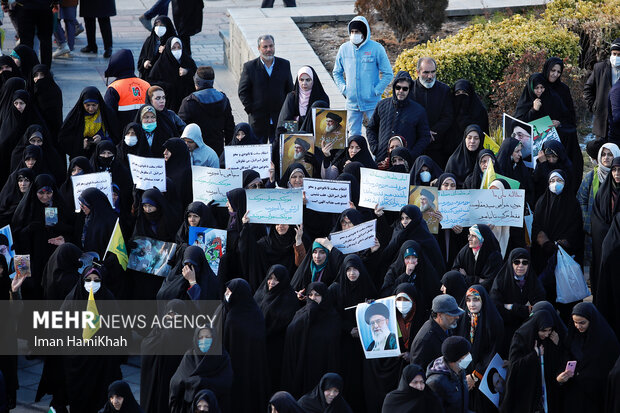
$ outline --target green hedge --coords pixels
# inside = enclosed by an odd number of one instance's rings
[[[477,24],[464,28],[456,34],[440,40],[428,42],[402,52],[394,63],[394,73],[406,69],[415,79],[417,59],[424,56],[432,56],[438,63],[437,78],[446,83],[451,84],[462,78],[472,81],[478,93],[487,97],[490,92],[492,80],[501,79],[503,71],[515,57],[522,55],[525,50],[546,50],[550,56],[561,56],[576,64],[580,50],[578,35],[548,20],[533,17],[527,18],[520,15],[515,15],[496,23]]]

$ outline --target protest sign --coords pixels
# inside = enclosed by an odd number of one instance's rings
[[[410,186],[409,204],[418,206],[429,229],[432,234],[437,234],[439,227],[439,221],[435,214],[438,207],[438,190],[436,187],[418,186]]]
[[[332,143],[333,145],[332,149],[344,149],[346,146],[346,127],[347,111],[344,109],[340,110],[320,108],[313,108],[312,111],[314,132],[314,136],[316,137],[315,145],[320,149],[322,144],[326,145]]]
[[[73,185],[73,191],[75,211],[80,212],[80,203],[79,198],[83,191],[89,188],[97,188],[106,195],[111,205],[113,205],[112,192],[112,180],[110,172],[101,172],[97,173],[92,173],[80,175],[75,175],[71,177]]]
[[[383,207],[387,211],[398,211],[404,206],[408,204],[409,198],[409,189],[410,175],[405,173],[398,173],[365,168],[361,168],[360,191],[360,199],[359,206],[374,209],[377,204]]]
[[[524,164],[530,168],[534,168],[535,158],[538,153],[532,153],[533,143],[533,129],[532,125],[521,121],[505,113],[504,112],[502,121],[503,139],[507,139],[509,137],[513,137],[520,141],[522,145],[522,157]]]
[[[395,303],[395,296],[379,299],[371,303],[358,303],[356,310],[356,318],[360,341],[367,359],[377,358],[396,357],[400,356],[400,350],[399,345]]]
[[[8,267],[9,275],[11,279],[15,277],[14,259],[15,253],[13,245],[13,239],[11,229],[9,225],[0,228],[0,233],[6,237],[7,241],[0,243],[0,252],[5,258]]]
[[[242,171],[236,170],[221,169],[198,166],[192,166],[192,179],[193,201],[201,201],[207,204],[213,200],[217,206],[225,206],[227,201],[226,193],[231,190],[242,187]]]
[[[352,253],[364,250],[373,247],[375,244],[376,230],[376,219],[355,226],[349,229],[336,232],[330,234],[330,239],[334,247],[344,254]]]
[[[301,225],[303,221],[303,194],[301,189],[251,189],[246,191],[248,217],[251,223],[276,224]]]
[[[521,189],[498,190],[468,189],[467,190],[439,191],[439,203],[438,208],[443,217],[441,224],[441,228],[451,228],[456,225],[465,227],[477,224],[492,224],[496,226],[504,226],[523,227],[523,222],[525,195],[525,191]]]
[[[480,383],[479,390],[497,407],[499,407],[499,403],[502,398],[505,388],[506,374],[506,370],[503,366],[503,360],[497,353],[495,355],[489,364]]]
[[[137,271],[164,277],[168,275],[171,268],[168,263],[173,260],[177,246],[175,243],[157,240],[142,236],[138,236],[131,239],[127,246],[130,250],[127,268]]]
[[[259,173],[261,178],[269,178],[269,171],[271,167],[271,144],[265,144],[263,145],[233,145],[224,147],[225,155],[225,161],[226,169],[236,171],[253,170]]]
[[[350,195],[350,181],[339,181],[304,178],[304,190],[307,202],[305,206],[309,209],[321,212],[336,213],[340,213],[349,207]]]
[[[548,141],[555,140],[561,142],[558,134],[553,124],[553,122],[549,116],[544,117],[528,123],[532,126],[533,134],[532,132],[533,140],[533,148],[532,150],[534,159],[542,149],[543,144]],[[534,161],[534,168],[536,164]]]
[[[166,191],[166,179],[165,160],[162,158],[155,158],[141,157],[130,154],[128,154],[129,165],[133,181],[137,189],[147,190],[154,187],[159,189],[162,193]]]
[[[313,173],[313,169],[312,165],[304,160],[307,153],[314,153],[314,145],[315,139],[312,134],[282,134],[280,137],[280,176],[282,176],[288,167],[293,163],[301,163],[311,177]]]
[[[198,246],[205,251],[205,256],[211,268],[216,275],[218,274],[220,259],[226,253],[227,231],[225,230],[213,229],[201,227],[189,227],[189,237],[188,241],[189,245],[193,245]]]

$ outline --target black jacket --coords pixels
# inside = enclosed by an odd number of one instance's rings
[[[605,137],[607,133],[608,101],[609,92],[612,86],[611,81],[611,77],[612,69],[609,60],[595,64],[593,70],[585,84],[583,94],[590,110],[594,114],[593,125],[593,132],[596,136]]]
[[[192,36],[202,31],[204,0],[172,0],[172,11],[174,23],[177,29],[179,36]]]
[[[422,154],[431,141],[429,125],[426,110],[418,103],[409,98],[399,102],[394,95],[383,100],[378,103],[367,127],[367,135],[371,149],[377,159],[386,159],[389,139],[395,135],[403,136],[407,142],[406,146],[414,160]],[[396,76],[393,82],[393,87],[400,81],[407,81],[411,90],[414,82],[406,71],[400,71]]]
[[[448,365],[443,356],[434,360],[432,364],[428,366],[427,373],[427,384],[439,398],[441,401],[445,412],[456,413],[469,413],[468,406],[469,395],[468,388],[465,377],[465,369],[458,373],[454,372]]]
[[[454,148],[448,144],[449,142],[447,134],[452,125],[453,119],[452,94],[449,86],[437,80],[433,87],[429,89],[425,88],[417,79],[410,94],[414,101],[425,107],[428,117],[428,121],[431,131],[436,132],[435,140],[428,145],[426,152],[433,159],[433,154],[440,153],[446,158],[441,163],[434,159],[443,168],[446,159],[452,152]]]
[[[422,326],[416,335],[411,346],[410,355],[412,364],[417,364],[423,368],[427,368],[431,362],[442,355],[441,349],[443,341],[449,336],[431,316]]]
[[[210,147],[219,155],[223,154],[224,143],[229,143],[233,136],[235,125],[229,100],[224,93],[212,88],[207,88],[195,92],[184,98],[181,104],[178,114],[181,119],[188,124],[195,123],[200,126],[204,143]]]
[[[238,94],[245,110],[249,115],[249,122],[256,135],[264,140],[268,137],[270,120],[272,120],[275,128],[282,107],[287,94],[293,90],[293,84],[289,61],[278,57],[274,57],[272,76],[268,76],[260,57],[244,64],[238,87]]]

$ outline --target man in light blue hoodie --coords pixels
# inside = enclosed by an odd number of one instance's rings
[[[349,136],[361,134],[363,118],[370,119],[377,104],[381,99],[382,92],[390,83],[393,77],[391,65],[385,50],[382,45],[370,39],[371,35],[369,24],[363,16],[357,16],[349,22],[348,29],[350,40],[340,46],[336,59],[333,71],[333,77],[341,93],[346,97],[347,121],[347,128]]]

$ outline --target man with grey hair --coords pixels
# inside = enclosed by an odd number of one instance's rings
[[[451,88],[443,82],[438,81],[436,77],[437,65],[436,61],[430,57],[423,57],[418,60],[416,69],[417,69],[418,78],[414,83],[411,98],[425,108],[428,117],[428,121],[431,132],[431,143],[427,146],[425,154],[432,158],[442,169],[444,169],[448,158],[452,153],[460,140],[451,141],[449,133],[453,122],[453,112]]]
[[[289,61],[275,56],[275,44],[273,36],[267,34],[258,37],[258,49],[259,57],[244,64],[238,87],[238,95],[249,117],[249,122],[256,136],[260,138],[262,142],[272,142],[275,137],[275,131],[279,114],[287,94],[294,89]]]

